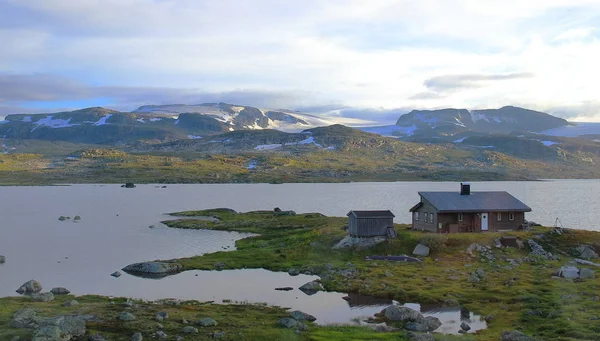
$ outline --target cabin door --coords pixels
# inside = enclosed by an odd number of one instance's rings
[[[481,230],[483,231],[487,231],[488,229],[488,213],[482,213],[481,216]]]

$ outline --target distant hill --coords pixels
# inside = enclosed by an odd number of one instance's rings
[[[541,112],[512,106],[506,106],[499,109],[472,110],[462,109],[415,110],[401,116],[396,123],[398,136],[443,136],[454,135],[466,132],[505,134],[517,131],[530,132],[540,132],[546,130],[569,125],[566,120]]]

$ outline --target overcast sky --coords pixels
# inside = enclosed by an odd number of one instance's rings
[[[345,107],[350,115],[384,116],[415,108],[493,108],[509,104],[546,111],[573,120],[600,121],[600,97],[597,83],[600,78],[600,0],[416,0],[412,1],[376,0],[217,0],[0,0],[0,113],[48,111],[95,106],[132,110],[141,105],[175,103],[190,104],[217,101],[273,108],[310,108],[313,112]]]

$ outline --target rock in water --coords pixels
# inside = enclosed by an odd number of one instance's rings
[[[295,310],[297,311],[292,311],[290,314],[290,316],[296,320],[301,321],[305,321],[303,320],[309,321],[311,322],[316,320],[316,317],[313,316],[309,314],[305,313],[301,311]]]
[[[137,263],[129,265],[122,269],[123,271],[134,274],[164,275],[176,273],[182,271],[182,267],[179,263],[156,262],[145,262],[141,263]]]
[[[297,276],[301,273],[300,272],[298,269],[292,268],[288,270],[288,274],[291,276]]]
[[[206,327],[217,326],[218,324],[214,319],[206,317],[207,318],[203,318],[197,321],[196,324],[202,327]]]
[[[120,186],[123,188],[134,188],[136,187],[134,183],[129,182],[123,185]]]
[[[422,314],[415,310],[409,308],[396,305],[391,305],[383,310],[381,313],[389,320],[394,321],[409,321],[414,322],[422,320],[423,318]]]
[[[66,295],[70,293],[71,292],[67,289],[63,287],[55,287],[57,288],[53,288],[50,292],[55,295]]]
[[[110,275],[114,277],[117,278],[121,276],[121,273],[118,271],[116,271],[114,272]]]
[[[6,261],[6,260],[5,256],[0,255],[0,264],[4,264]]]
[[[413,251],[414,256],[415,255],[422,256],[428,256],[430,251],[430,248],[424,245],[420,244],[418,244]]]
[[[461,329],[465,331],[469,331],[471,328],[466,322],[462,322],[460,326]]]
[[[42,290],[42,286],[41,285],[38,281],[34,280],[30,280],[22,285],[16,292],[20,294],[36,293],[41,291]]]
[[[78,215],[74,217],[73,221],[80,221],[81,219],[82,218]]]
[[[323,291],[324,289],[320,283],[315,281],[313,281],[305,284],[298,288],[302,291],[306,293],[315,293],[318,291]]]
[[[63,216],[61,216],[57,219],[60,221],[64,221],[67,220],[67,217]]]

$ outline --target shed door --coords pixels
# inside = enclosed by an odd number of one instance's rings
[[[481,216],[481,230],[483,231],[487,231],[488,229],[488,213],[482,213]]]

